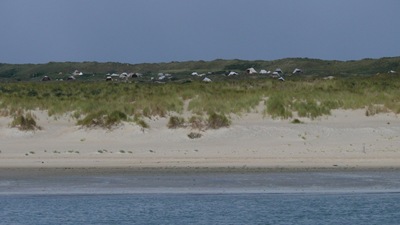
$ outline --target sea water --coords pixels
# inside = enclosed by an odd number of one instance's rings
[[[21,195],[1,196],[0,224],[109,224],[381,224],[400,224],[400,193],[390,193],[316,194],[311,193],[303,194],[235,194],[139,194],[63,195]]]
[[[66,176],[26,178],[2,178],[0,182],[0,224],[400,224],[400,179],[397,171],[389,172],[351,172],[261,173],[238,174],[234,173],[178,174],[145,174]]]

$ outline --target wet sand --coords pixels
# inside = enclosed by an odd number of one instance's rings
[[[112,169],[59,169],[15,169],[4,169],[0,170],[0,194],[121,194],[168,193],[176,194],[183,193],[201,194],[206,193],[337,193],[359,193],[384,193],[400,191],[400,169],[362,170],[287,170],[279,171],[262,168],[256,169],[238,169],[234,170],[222,169],[208,169],[190,170],[174,169],[162,170],[154,168],[141,170],[116,168]]]

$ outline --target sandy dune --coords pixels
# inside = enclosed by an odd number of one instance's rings
[[[124,124],[110,131],[101,129],[85,129],[75,125],[75,121],[68,116],[48,117],[47,113],[36,111],[37,122],[44,129],[33,132],[24,132],[8,126],[12,119],[8,117],[0,117],[0,167],[7,168],[51,168],[55,167],[66,168],[101,168],[106,167],[141,168],[145,167],[194,168],[199,167],[203,168],[218,167],[253,168],[257,167],[266,168],[377,168],[400,167],[400,119],[397,115],[386,113],[367,117],[364,110],[335,110],[331,116],[312,120],[301,118],[302,124],[293,124],[288,120],[276,120],[253,113],[233,117],[232,127],[215,130],[201,131],[202,137],[197,139],[190,139],[187,135],[193,130],[187,129],[167,129],[168,118],[157,118],[147,121],[150,125],[150,129],[142,130],[138,126],[131,124]]]

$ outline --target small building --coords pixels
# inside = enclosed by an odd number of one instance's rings
[[[47,76],[45,76],[40,80],[43,81],[51,81],[51,78]]]
[[[119,77],[121,79],[127,79],[128,78],[128,74],[125,72],[124,72],[120,74]]]
[[[131,77],[134,78],[142,77],[144,75],[140,73],[133,73]]]
[[[73,81],[77,79],[73,76],[69,76],[67,79],[67,81]]]
[[[212,82],[212,80],[206,77],[201,81],[206,82]]]
[[[279,68],[278,68],[274,71],[279,74],[283,74],[283,71]]]
[[[263,75],[266,75],[271,73],[271,71],[267,71],[263,69],[262,70],[261,69],[259,73]]]
[[[278,72],[274,71],[271,76],[274,78],[277,78],[282,76],[278,73]]]
[[[295,74],[299,74],[304,72],[300,69],[298,68],[294,69],[295,70],[291,73]]]
[[[238,75],[238,73],[233,71],[230,71],[228,74],[228,76]]]
[[[84,74],[78,70],[76,70],[71,74],[74,76],[80,76]]]
[[[246,68],[246,73],[249,74],[257,74],[257,71],[253,68],[248,68],[247,70]]]

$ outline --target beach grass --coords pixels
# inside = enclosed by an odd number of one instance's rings
[[[260,102],[264,102],[264,116],[287,119],[292,118],[295,112],[298,116],[314,119],[324,115],[329,115],[332,109],[366,109],[366,116],[384,112],[400,113],[400,78],[395,76],[382,75],[369,77],[350,77],[327,80],[315,78],[294,79],[283,82],[271,79],[228,80],[209,83],[200,82],[155,84],[147,83],[117,83],[95,82],[48,82],[44,83],[32,82],[0,83],[0,98],[1,116],[15,116],[15,125],[22,122],[21,116],[32,118],[22,113],[31,110],[46,110],[50,116],[54,116],[72,112],[72,116],[77,120],[77,124],[84,126],[98,126],[107,128],[125,121],[134,122],[144,128],[148,128],[144,118],[161,117],[168,117],[172,111],[180,116],[186,110],[190,112],[192,117],[186,118],[193,128],[204,126],[204,120],[220,119],[228,123],[229,119],[225,115],[235,114],[240,115],[244,113],[255,111]],[[183,117],[171,122],[171,127],[175,127],[182,123]],[[184,109],[184,102],[188,100],[188,108]]]
[[[15,114],[13,119],[10,125],[11,127],[15,127],[19,129],[20,130],[26,131],[33,130],[38,130],[43,129],[37,124],[36,120],[36,116],[32,113],[30,112],[22,113],[20,112]]]

